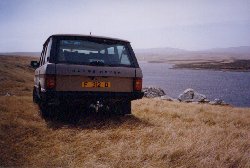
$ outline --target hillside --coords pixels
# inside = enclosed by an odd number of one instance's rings
[[[39,52],[6,52],[4,53],[0,53],[0,55],[13,56],[22,56],[35,57],[39,57],[41,53]]]
[[[240,47],[218,48],[206,50],[196,51],[192,51],[175,48],[163,48],[141,49],[135,49],[135,52],[139,59],[139,60],[146,61],[155,61],[176,63],[180,61],[190,62],[205,61],[211,61],[232,60],[240,60],[244,59],[249,60],[250,58],[250,46],[242,46]]]
[[[207,52],[222,53],[229,53],[244,54],[248,54],[249,56],[250,52],[250,46],[239,46],[241,47],[236,47],[222,48],[218,48],[207,50],[206,50]]]
[[[38,107],[32,103],[32,99],[31,95],[33,80],[33,69],[29,68],[29,61],[38,58],[26,57],[1,57],[0,66],[0,146],[1,150],[0,155],[0,167],[100,167],[250,167],[250,109],[207,105],[201,105],[171,102],[154,99],[143,99],[132,102],[132,111],[133,115],[122,117],[113,116],[85,115],[80,115],[79,120],[72,121],[59,119],[54,121],[48,120],[44,120],[40,115]],[[79,108],[69,109],[73,112],[81,112]],[[6,96],[7,92],[11,96]]]

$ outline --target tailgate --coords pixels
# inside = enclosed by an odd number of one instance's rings
[[[112,67],[96,66],[80,65],[58,64],[56,66],[56,91],[92,91],[115,92],[133,92],[133,80],[136,75],[136,68],[126,67]]]

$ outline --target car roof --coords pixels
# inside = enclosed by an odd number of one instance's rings
[[[130,43],[129,41],[117,38],[114,38],[102,36],[87,35],[81,34],[55,34],[51,35],[48,39],[51,37],[85,37],[90,38],[103,39],[112,40],[125,42]]]

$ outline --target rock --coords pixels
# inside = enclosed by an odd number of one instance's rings
[[[161,99],[161,100],[174,101],[174,99],[166,95],[160,97]]]
[[[151,87],[145,87],[147,88],[143,88],[142,90],[144,93],[144,97],[151,98],[160,97],[166,95],[163,89],[159,88]]]
[[[192,89],[188,88],[190,89],[186,89],[183,93],[178,96],[178,100],[182,102],[209,102],[209,100],[207,100],[206,96],[197,92]]]
[[[197,92],[193,89],[190,88],[185,90],[183,93],[178,96],[178,99],[175,99],[166,95],[163,89],[154,87],[146,87],[141,90],[144,92],[144,97],[150,98],[154,98],[158,100],[164,100],[176,102],[190,102],[195,104],[204,103],[208,103],[212,105],[229,105],[222,100],[220,99],[216,99],[213,101],[208,100],[206,96]]]
[[[209,102],[209,104],[214,105],[229,105],[222,100],[220,99],[215,99],[214,101]]]
[[[6,96],[11,96],[11,94],[7,92],[5,95]]]
[[[173,99],[174,102],[180,102],[180,100],[178,99]]]
[[[190,102],[193,104],[201,104],[198,102]]]

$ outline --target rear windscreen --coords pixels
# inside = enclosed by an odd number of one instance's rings
[[[126,46],[126,44],[121,44],[113,42],[106,42],[105,40],[101,41],[100,40],[95,42],[96,41],[76,40],[60,40],[59,45],[59,51],[57,57],[57,62],[61,63],[82,64],[87,65],[108,66],[131,66],[131,59],[130,55]]]

